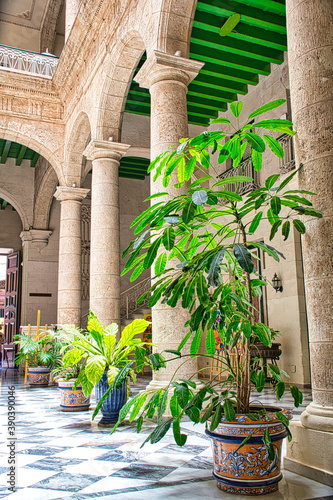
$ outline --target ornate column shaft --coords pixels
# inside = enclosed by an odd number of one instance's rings
[[[29,262],[32,256],[40,255],[43,248],[45,248],[48,244],[49,239],[53,232],[48,230],[31,229],[31,230],[21,232],[20,237],[22,241],[22,283],[21,306],[21,324],[26,325],[32,322],[32,318],[29,318],[29,314],[27,312],[27,307],[29,299],[28,292],[29,270]]]
[[[149,88],[151,96],[151,160],[184,137],[188,137],[188,123],[186,94],[188,85],[196,76],[203,65],[203,63],[154,51],[136,75],[135,80],[143,87]],[[158,303],[152,308],[153,340],[159,351],[166,349],[176,349],[185,333],[184,323],[188,320],[188,313],[179,305],[173,308],[165,304]],[[152,385],[158,387],[166,385],[179,364],[177,361],[167,364],[167,368],[154,373]],[[178,371],[178,377],[188,377],[198,370],[196,360],[191,360]],[[172,174],[168,191],[171,196],[181,194],[181,190],[174,188],[174,184],[177,180],[177,173]],[[160,177],[154,184],[151,176],[151,195],[165,190]]]
[[[119,177],[118,172],[120,160],[127,150],[129,145],[105,141],[92,140],[83,154],[92,161],[91,223],[90,272],[90,308],[97,316],[105,327],[113,322],[120,324],[120,226],[119,203]]]
[[[58,301],[57,324],[73,324],[80,327],[81,317],[81,203],[88,193],[89,189],[76,188],[61,186],[58,187],[54,196],[61,202],[60,223],[59,248],[58,287]]]
[[[65,38],[66,42],[71,30],[77,15],[81,1],[82,0],[66,0],[65,24]]]
[[[303,248],[304,270],[309,336],[313,401],[302,414],[301,422],[292,424],[293,441],[288,447],[286,467],[323,482],[333,481],[333,460],[329,455],[333,447],[333,339],[332,321],[333,299],[333,266],[332,262],[333,248],[333,178],[332,174],[333,162],[332,132],[333,126],[333,93],[332,72],[333,50],[332,30],[333,20],[333,5],[331,0],[287,0],[288,52],[293,118],[297,132],[296,141],[296,156],[297,164],[304,164],[299,174],[300,188],[318,193],[313,199],[314,206],[323,212],[323,219],[313,218],[306,223],[307,232],[303,238]]]

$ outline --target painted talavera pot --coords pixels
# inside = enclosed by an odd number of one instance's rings
[[[120,389],[113,389],[109,394],[106,400],[102,403],[101,411],[103,416],[98,425],[101,426],[110,426],[117,422],[119,416],[119,412],[126,402],[127,398],[127,384],[125,379]],[[107,372],[104,372],[102,378],[95,387],[96,405],[98,403],[109,387],[107,379]]]
[[[86,398],[83,392],[81,385],[78,385],[74,391],[73,388],[76,379],[71,379],[67,380],[61,379],[58,382],[58,388],[61,393],[61,400],[60,407],[62,411],[68,412],[81,411],[85,411],[89,410],[90,401],[90,397]]]
[[[267,414],[260,420],[254,421],[242,414],[236,414],[234,420],[229,422],[222,417],[220,424],[213,432],[206,429],[206,434],[211,437],[214,463],[214,470],[213,475],[217,482],[218,488],[224,491],[240,495],[258,495],[270,493],[276,491],[278,487],[278,482],[283,478],[280,470],[282,441],[287,435],[284,425],[278,420],[275,412],[280,411],[289,420],[293,417],[289,411],[276,408],[266,408]],[[275,452],[275,457],[274,461],[269,460],[262,438],[267,426]],[[252,436],[243,447],[236,451],[243,440],[253,432]],[[251,408],[251,412],[257,411],[261,408]]]
[[[50,377],[51,369],[50,369],[46,367],[28,367],[27,376],[28,374],[28,381],[30,386],[41,387],[43,387],[48,386]]]

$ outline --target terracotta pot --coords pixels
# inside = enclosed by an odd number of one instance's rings
[[[30,386],[39,387],[43,387],[48,386],[50,377],[51,369],[50,369],[46,367],[28,367],[28,381]]]
[[[293,417],[289,411],[273,408],[266,408],[267,414],[263,419],[255,421],[242,414],[236,414],[235,419],[230,423],[223,417],[218,427],[212,432],[206,429],[206,433],[212,440],[212,444],[214,463],[214,470],[213,475],[217,480],[217,488],[230,493],[248,495],[259,495],[273,492],[277,490],[279,481],[283,478],[280,471],[282,439],[288,436],[284,426],[278,419],[274,413],[280,410],[289,421]],[[266,428],[268,428],[271,439],[276,455],[273,461],[268,459],[267,452],[262,440]],[[243,440],[253,432],[252,436],[240,450],[236,451]],[[251,412],[258,411],[261,407],[252,407]]]
[[[70,412],[79,411],[85,411],[89,410],[90,401],[90,397],[86,398],[83,392],[81,384],[80,386],[79,384],[75,390],[72,390],[76,379],[68,379],[70,380],[58,379],[58,387],[61,393],[61,400],[60,407],[62,411]]]
[[[103,416],[98,425],[101,426],[110,426],[117,422],[119,415],[120,409],[125,405],[127,398],[127,384],[125,379],[120,389],[113,389],[109,394],[106,400],[102,403],[101,411]],[[95,396],[97,405],[98,403],[109,387],[107,379],[107,372],[104,372],[102,378],[96,386]]]

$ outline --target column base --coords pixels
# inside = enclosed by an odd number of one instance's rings
[[[284,468],[288,470],[324,484],[333,487],[333,459],[332,455],[333,445],[333,433],[329,432],[314,430],[303,426],[301,422],[290,422],[290,428],[293,438],[292,442],[287,443],[287,454],[284,460]]]

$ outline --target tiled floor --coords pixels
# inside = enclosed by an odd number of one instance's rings
[[[61,412],[59,408],[59,393],[55,387],[37,389],[25,388],[14,370],[8,370],[6,376],[2,375],[1,399],[2,443],[0,447],[0,498],[11,500],[32,500],[65,499],[82,500],[96,498],[119,500],[164,500],[173,498],[190,500],[223,499],[245,499],[250,497],[240,497],[221,492],[212,478],[212,462],[210,444],[204,433],[204,426],[185,422],[182,429],[189,434],[187,443],[182,449],[176,446],[170,433],[158,444],[139,447],[145,438],[144,434],[137,434],[134,425],[121,426],[111,437],[108,429],[102,429],[90,420],[92,411],[73,414]],[[333,498],[333,489],[292,473],[285,471],[277,493],[264,496],[268,499],[291,499],[296,500]],[[6,420],[7,412],[7,385],[16,386],[17,460],[18,464],[16,493],[10,493],[7,488],[7,461],[8,457]],[[144,377],[136,386],[135,392],[145,386],[148,380]],[[284,407],[292,408],[291,399],[287,396],[283,402]],[[304,406],[310,401],[310,391],[306,392]],[[303,409],[298,409],[295,415],[296,420]],[[268,403],[270,398],[264,393],[263,397]],[[149,433],[149,424],[143,430]]]

